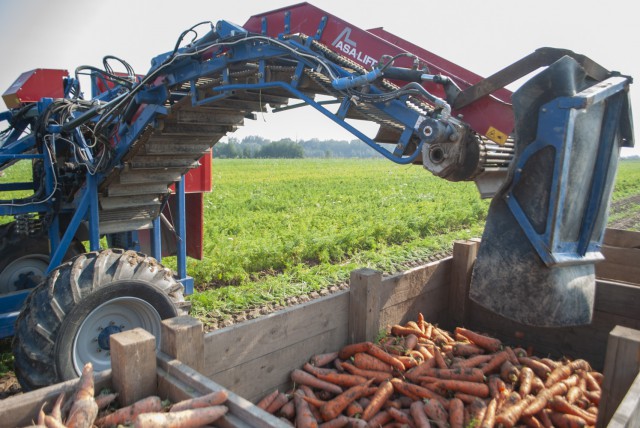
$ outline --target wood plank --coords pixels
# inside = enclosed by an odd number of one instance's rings
[[[113,388],[118,394],[118,401],[121,406],[128,406],[141,399],[149,396],[156,395],[157,391],[156,368],[156,361],[155,357],[156,347],[155,336],[140,327],[114,334],[109,337],[110,343]]]
[[[224,371],[213,374],[209,378],[251,401],[257,401],[278,386],[289,382],[289,377],[292,370],[301,367],[314,354],[334,351],[338,350],[347,343],[347,331],[343,326],[320,333],[315,336],[310,336],[304,340],[289,346],[279,349],[272,353],[256,358],[241,365],[236,365]]]
[[[161,330],[161,350],[168,355],[181,361],[187,365],[198,371],[202,371],[204,367],[204,345],[203,324],[198,320],[190,316],[182,316],[172,318],[162,321]]]
[[[204,374],[208,376],[263,356],[329,330],[342,329],[346,332],[348,324],[349,291],[342,291],[312,301],[233,326],[215,331],[205,335],[205,363]]]
[[[617,325],[611,332],[608,339],[604,371],[604,379],[602,387],[602,396],[599,407],[598,426],[603,427],[610,420],[640,371],[640,331]]]
[[[220,385],[177,360],[175,360],[163,353],[158,353],[157,359],[158,367],[169,375],[174,377],[201,395],[225,389]],[[231,391],[227,391],[228,397],[226,404],[233,415],[244,422],[247,426],[258,428],[290,428],[290,426],[273,416],[260,409],[244,398]]]
[[[599,280],[596,284],[596,292],[594,305],[594,309],[604,312],[608,312],[632,319],[640,319],[640,311],[638,306],[640,302],[640,287],[621,283]]]
[[[623,282],[636,285],[640,285],[640,267],[636,266],[631,266],[624,264],[616,264],[605,261],[595,265],[596,278],[601,279]]]
[[[0,426],[7,427],[18,427],[31,425],[33,421],[37,420],[37,414],[41,407],[43,402],[47,403],[44,408],[46,413],[50,413],[51,409],[56,398],[63,392],[68,395],[75,390],[79,379],[74,379],[65,382],[56,384],[46,387],[24,394],[16,395],[0,400],[0,413],[2,420]],[[94,382],[95,390],[99,391],[104,388],[111,388],[111,370],[105,370],[94,375]]]
[[[478,251],[479,243],[472,241],[455,241],[453,247],[453,258],[451,266],[451,284],[449,288],[449,301],[448,305],[450,314],[450,319],[448,322],[453,325],[465,325],[469,304],[469,292],[472,270]]]
[[[636,428],[640,427],[640,374],[638,374],[619,407],[616,410],[612,418],[607,426],[609,428]]]
[[[603,242],[605,245],[617,247],[628,248],[640,248],[640,232],[616,229],[606,228]]]
[[[348,331],[349,343],[355,343],[367,341],[373,341],[378,334],[380,326],[379,320],[381,304],[380,300],[382,283],[382,273],[371,269],[360,269],[352,272],[350,276],[349,289],[349,302]]]
[[[452,259],[453,258],[449,257],[442,260],[408,270],[402,273],[396,274],[384,279],[381,295],[382,309],[393,306],[399,303],[407,301],[430,290],[444,286],[448,287],[450,280],[450,274]]]
[[[426,320],[435,324],[440,324],[449,317],[448,303],[449,293],[448,287],[444,286],[429,289],[428,291],[408,300],[387,307],[381,311],[379,318],[380,328],[395,324],[404,324],[411,320],[416,321],[418,313],[422,313]]]

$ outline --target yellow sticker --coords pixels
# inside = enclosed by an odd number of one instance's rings
[[[504,145],[506,143],[507,139],[507,135],[503,133],[495,128],[491,126],[488,130],[485,136],[500,145]]]

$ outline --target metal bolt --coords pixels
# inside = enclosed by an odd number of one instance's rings
[[[97,352],[100,353],[102,352],[102,349],[101,348],[97,348]]]
[[[121,328],[119,329],[125,329],[125,326],[123,325],[118,326]]]
[[[111,326],[115,325],[115,322],[114,321],[110,321],[109,325]]]

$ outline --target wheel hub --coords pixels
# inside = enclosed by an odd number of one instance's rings
[[[107,327],[102,329],[97,338],[98,345],[101,349],[106,351],[110,350],[110,346],[109,339],[112,334],[118,333],[124,330],[124,326],[110,325]]]

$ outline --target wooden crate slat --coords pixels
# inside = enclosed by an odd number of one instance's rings
[[[302,341],[326,331],[342,327],[346,331],[349,299],[348,292],[339,292],[256,319],[224,329],[218,330],[205,335],[205,363],[203,373],[208,376],[269,354],[277,350]]]
[[[619,407],[617,409],[607,427],[610,428],[636,428],[640,426],[640,372],[628,391]]]
[[[608,228],[605,231],[603,242],[606,245],[615,247],[630,248],[640,248],[640,232]]]
[[[640,309],[638,305],[640,304],[640,287],[626,284],[601,280],[597,281],[596,290],[595,302],[594,306],[596,310],[617,314],[632,319],[640,319]]]

